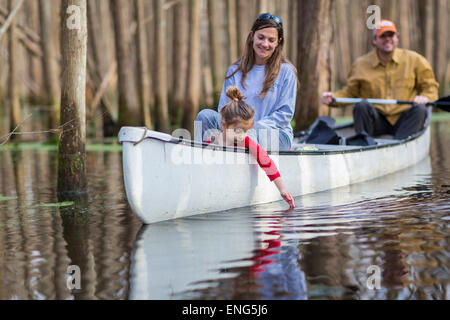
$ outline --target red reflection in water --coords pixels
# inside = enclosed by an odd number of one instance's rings
[[[260,274],[266,270],[263,266],[268,265],[276,261],[275,259],[266,259],[269,257],[280,252],[280,250],[273,250],[281,247],[281,241],[279,240],[281,237],[280,233],[276,229],[271,231],[262,233],[271,236],[278,236],[277,238],[267,239],[261,241],[264,248],[255,250],[255,256],[249,259],[256,262],[256,264],[250,267],[251,275],[255,278],[259,277]]]

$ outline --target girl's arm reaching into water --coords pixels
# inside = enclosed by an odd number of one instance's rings
[[[273,181],[277,187],[280,193],[283,198],[290,206],[290,208],[294,208],[295,206],[295,204],[293,198],[289,192],[288,192],[283,183],[281,177],[279,177]]]
[[[245,147],[249,149],[250,153],[254,156],[257,161],[259,165],[266,173],[269,179],[274,182],[284,200],[289,204],[292,209],[296,206],[292,197],[285,187],[282,180],[279,172],[275,164],[264,149],[260,147],[257,143],[247,136],[244,143]]]

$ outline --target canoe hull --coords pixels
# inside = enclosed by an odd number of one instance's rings
[[[168,135],[134,127],[123,127],[118,136],[123,145],[123,170],[126,193],[133,212],[146,224],[210,212],[220,211],[282,200],[276,186],[271,182],[249,154],[242,151],[235,152],[229,148],[224,149],[198,144],[180,143]],[[430,132],[428,127],[416,138],[386,146],[337,151],[324,151],[288,152],[270,155],[277,165],[287,189],[295,197],[365,181],[398,171],[414,164],[425,158],[429,153]]]

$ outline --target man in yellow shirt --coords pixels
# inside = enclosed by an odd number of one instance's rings
[[[435,79],[434,73],[429,63],[424,57],[413,51],[397,48],[399,39],[394,23],[387,20],[382,20],[374,31],[372,43],[376,49],[357,59],[353,65],[349,74],[346,86],[336,93],[326,92],[322,93],[322,103],[335,107],[340,106],[334,103],[331,99],[347,97],[351,98],[409,100],[414,101],[415,105],[383,105],[377,104],[373,105],[365,101],[355,104],[353,111],[355,129],[357,133],[364,131],[371,136],[376,136],[384,134],[391,134],[396,139],[403,139],[421,130],[423,126],[427,111],[425,104],[430,101],[438,100],[438,84]]]

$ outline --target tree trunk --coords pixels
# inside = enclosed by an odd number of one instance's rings
[[[434,49],[435,51],[434,42],[434,1],[426,0],[422,0],[420,4],[421,5],[422,19],[422,35],[423,51],[424,55],[433,67],[434,63]]]
[[[141,111],[143,116],[144,124],[148,129],[152,127],[150,111],[150,105],[149,90],[151,86],[149,71],[148,60],[147,41],[144,22],[145,16],[143,0],[134,0],[136,20],[137,20],[137,31],[136,35],[137,51],[138,75],[138,93]]]
[[[335,36],[337,47],[337,75],[339,83],[342,85],[346,84],[348,72],[350,71],[352,61],[351,60],[351,51],[348,39],[349,31],[347,22],[348,20],[347,12],[345,7],[348,2],[345,0],[336,0],[335,4],[336,8],[335,15],[336,13],[336,21]]]
[[[398,13],[397,17],[398,19],[398,23],[396,23],[400,37],[399,46],[406,49],[411,49],[410,33],[411,17],[409,7],[411,4],[409,0],[401,0],[395,5],[398,5]]]
[[[434,69],[437,81],[441,84],[440,91],[443,96],[446,92],[442,90],[445,89],[445,76],[447,64],[448,50],[448,43],[449,35],[448,31],[449,25],[448,20],[449,18],[447,4],[448,6],[448,0],[435,0],[435,16],[434,20],[435,24],[435,41],[434,54]]]
[[[103,118],[103,132],[104,136],[115,136],[114,128],[117,126],[118,116],[118,104],[117,81],[118,77],[117,74],[117,65],[115,53],[116,52],[114,43],[115,39],[114,34],[114,30],[111,12],[111,4],[109,0],[100,0],[98,3],[98,17],[100,28],[101,40],[102,40],[100,45],[102,49],[104,59],[108,65],[106,69],[105,73],[109,73],[112,67],[116,69],[113,73],[112,77],[107,89],[102,97],[102,102],[100,105]]]
[[[200,100],[199,105],[204,105],[208,107],[210,107],[214,106],[215,102],[213,83],[214,84],[212,71],[210,65],[206,64],[201,67],[202,90],[203,97]],[[217,104],[220,97],[220,95],[218,99],[217,97]]]
[[[155,75],[156,73],[155,94],[155,106],[157,117],[156,127],[158,131],[169,132],[168,101],[167,76],[166,42],[165,23],[165,17],[163,5],[164,5],[164,0],[154,0],[154,15],[156,56]]]
[[[39,0],[39,6],[41,29],[41,40],[43,56],[44,78],[44,82],[47,93],[47,102],[51,107],[48,124],[50,128],[56,128],[58,125],[58,119],[59,115],[61,91],[59,86],[60,80],[58,62],[58,56],[56,34],[52,17],[52,5],[51,1],[45,0]]]
[[[133,75],[133,65],[131,61],[130,47],[129,16],[129,4],[128,0],[114,0],[111,2],[113,15],[115,35],[115,42],[118,73],[119,112],[118,123],[117,122],[116,133],[117,133],[121,126],[141,126],[143,122],[135,91]]]
[[[347,8],[349,18],[346,23],[350,20],[353,21],[365,21],[358,24],[352,24],[352,26],[349,30],[349,35],[348,35],[351,45],[352,50],[351,55],[351,60],[354,61],[359,57],[367,52],[367,48],[366,43],[371,40],[366,36],[367,30],[365,23],[366,16],[366,12],[364,7],[361,0],[358,1],[358,5],[353,4],[352,0],[349,0]]]
[[[397,17],[398,2],[394,1],[388,1],[387,4],[385,11],[387,14],[385,18],[383,19],[387,19],[393,21],[395,24],[395,21]],[[429,0],[425,0],[427,1]]]
[[[180,2],[174,7],[173,34],[173,57],[172,64],[176,67],[172,69],[174,72],[173,79],[174,77],[173,99],[171,105],[171,112],[172,124],[179,127],[181,124],[183,113],[183,106],[186,99],[187,78],[188,60],[187,62],[188,54],[188,43],[186,40],[189,36],[188,32],[189,28],[188,23],[188,7],[185,2]]]
[[[301,17],[297,17],[297,10],[298,2],[295,0],[290,0],[289,3],[289,24],[287,27],[289,30],[289,35],[290,35],[287,42],[287,57],[292,61],[297,61],[297,45],[296,41],[297,27],[298,24],[301,19]]]
[[[10,111],[10,131],[12,131],[17,127],[20,122],[20,106],[18,84],[17,56],[17,50],[16,27],[16,21],[13,20],[10,25],[8,33],[9,33],[8,45],[9,51],[9,83],[8,92]],[[14,6],[14,0],[8,0],[8,8],[10,13]],[[17,136],[13,135],[10,139],[16,139],[17,141]]]
[[[62,70],[61,121],[63,127],[63,131],[60,138],[58,164],[58,192],[61,193],[85,191],[87,186],[86,177],[86,160],[85,145],[86,123],[85,117],[86,113],[85,99],[86,85],[87,30],[87,13],[86,0],[63,0],[61,8],[61,24]],[[79,19],[78,27],[74,28],[70,28],[66,22],[70,19],[71,15],[76,16],[75,19]],[[74,8],[78,7],[78,13],[66,13],[70,6]]]
[[[30,98],[30,103],[38,103],[42,101],[41,93],[43,88],[42,79],[43,81],[42,62],[41,64],[42,59],[38,57],[33,53],[29,52],[28,56],[30,68],[30,78],[32,82],[33,89]],[[28,27],[33,30],[38,34],[40,34],[39,9],[39,3],[36,1],[29,1],[28,6],[25,6],[28,23]]]
[[[243,52],[244,45],[250,31],[251,26],[248,18],[249,6],[248,1],[244,1],[236,0],[237,14],[238,37],[238,41],[239,55]]]
[[[441,92],[444,92],[444,94],[450,90],[450,60],[447,64],[445,76],[444,81],[441,88],[440,87]]]
[[[269,8],[270,5],[268,0],[258,0],[257,5],[257,15],[258,15],[262,13],[269,13],[269,12],[273,14],[273,13]]]
[[[219,102],[224,76],[223,65],[223,50],[221,46],[220,39],[220,32],[217,13],[217,6],[216,1],[207,1],[208,5],[209,38],[210,56],[213,85],[214,104]]]
[[[115,56],[114,43],[114,37],[111,22],[109,3],[104,0],[87,1],[88,9],[88,50],[88,59],[90,53],[92,54],[93,64],[91,73],[93,77],[94,87],[96,91],[94,100],[88,106],[88,119],[97,112],[96,109],[100,104],[102,110],[106,108],[107,112],[104,118],[111,117],[117,113],[117,96],[111,81],[116,78],[116,70],[117,66]]]
[[[148,47],[148,55],[147,59],[150,71],[149,70],[149,74],[151,79],[151,86],[149,90],[150,103],[153,126],[155,127],[158,120],[156,116],[155,97],[155,91],[156,73],[155,75],[156,68],[155,57],[156,53],[155,42],[154,19],[154,5],[153,0],[147,0],[149,1],[144,1],[145,11],[148,12],[148,16],[145,22]]]
[[[321,92],[329,90],[331,81],[329,64],[330,54],[329,50],[330,46],[331,30],[329,18],[331,10],[331,3],[327,0],[322,0],[312,1],[302,0],[298,2],[298,16],[302,17],[302,22],[297,33],[298,47],[298,52],[297,67],[299,72],[300,84],[300,88],[297,101],[296,116],[296,126],[295,130],[301,130],[306,128],[316,119],[319,114]],[[306,11],[309,14],[305,15]]]
[[[101,78],[103,77],[105,67],[104,67],[107,62],[104,56],[104,52],[101,47],[101,34],[98,5],[99,0],[87,1],[88,31],[88,51],[87,55],[88,65],[88,74],[92,78],[91,89],[94,96],[90,100],[87,94],[86,111],[86,118],[88,130],[89,131],[93,132],[93,136],[97,139],[103,137],[103,118],[100,113],[98,106],[100,103],[97,98],[97,93],[102,82]],[[89,87],[89,81],[88,83],[88,89]]]
[[[200,74],[201,76],[200,45],[200,28],[201,6],[201,0],[190,0],[189,5],[189,24],[190,28],[189,47],[188,70],[187,93],[187,99],[185,103],[183,122],[183,128],[189,130],[193,135],[194,121],[199,109],[199,104],[201,87]]]
[[[9,121],[9,109],[5,103],[5,94],[8,94],[4,91],[5,83],[8,79],[8,55],[5,42],[4,40],[0,40],[0,137],[2,137],[10,132],[9,127],[10,129]],[[0,144],[4,143],[4,139],[0,139]]]
[[[237,61],[238,57],[238,43],[237,28],[237,24],[236,15],[237,17],[236,8],[236,0],[226,0],[227,10],[227,23],[228,45],[228,66]]]
[[[420,19],[419,8],[420,3],[418,1],[414,1],[409,7],[411,19],[409,32],[411,45],[410,49],[420,53],[422,54],[421,39],[421,32],[417,31],[421,29],[420,23]]]
[[[275,13],[278,16],[282,19],[283,23],[285,41],[285,45],[284,48],[286,54],[288,52],[287,45],[290,41],[290,31],[289,27],[291,23],[291,21],[289,15],[289,0],[280,0],[278,3]]]

